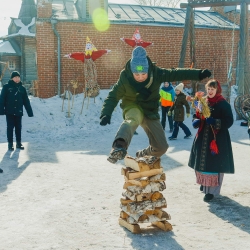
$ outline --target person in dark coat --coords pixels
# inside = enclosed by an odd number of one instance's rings
[[[205,86],[207,93],[206,99],[211,113],[210,117],[206,118],[202,115],[201,111],[197,109],[193,117],[193,124],[194,128],[198,128],[198,131],[192,145],[188,166],[195,170],[197,183],[201,185],[199,189],[205,193],[204,200],[207,202],[212,200],[214,196],[219,195],[223,179],[224,173],[234,173],[234,162],[230,136],[228,130],[232,125],[234,120],[230,104],[227,102],[221,94],[222,93],[220,83],[214,79],[210,79]]]
[[[21,143],[21,130],[22,126],[23,106],[24,106],[26,110],[29,117],[33,117],[33,113],[28,96],[26,90],[22,85],[22,83],[20,80],[20,73],[17,71],[13,71],[11,75],[11,80],[9,80],[8,84],[4,85],[1,92],[0,99],[0,115],[6,115],[7,126],[7,130],[8,150],[14,150],[13,145],[13,131],[15,127],[16,144],[16,148],[25,149]]]
[[[200,80],[210,76],[211,74],[210,70],[188,69],[168,69],[160,68],[153,64],[143,47],[138,46],[133,50],[131,59],[127,63],[124,70],[122,70],[118,81],[112,88],[104,102],[101,112],[100,121],[100,125],[104,126],[110,123],[112,112],[120,100],[122,100],[121,104],[124,120],[117,133],[113,142],[112,149],[108,158],[111,163],[115,163],[119,160],[123,160],[127,153],[127,149],[136,130],[139,125],[144,129],[149,139],[149,146],[146,148],[137,152],[135,156],[141,157],[146,155],[160,157],[166,152],[168,146],[165,134],[160,121],[160,117],[158,112],[160,95],[159,94],[159,89],[162,82],[184,80]]]
[[[175,94],[176,92],[175,100],[173,106],[169,109],[168,116],[172,116],[172,112],[173,112],[174,128],[172,135],[167,139],[172,140],[176,140],[178,135],[179,129],[179,127],[181,127],[185,134],[184,139],[187,139],[191,137],[192,136],[191,132],[188,127],[184,124],[185,114],[184,107],[182,106],[185,106],[186,110],[186,116],[189,117],[190,115],[190,107],[186,99],[186,95],[183,93],[183,89],[184,85],[182,82],[175,87]]]

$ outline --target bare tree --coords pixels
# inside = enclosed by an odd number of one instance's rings
[[[158,6],[173,7],[171,8],[179,7],[179,2],[180,4],[181,0],[133,0],[137,3],[141,5]]]

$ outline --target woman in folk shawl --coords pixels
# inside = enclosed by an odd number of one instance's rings
[[[202,101],[196,103],[196,113],[193,117],[193,127],[198,129],[197,133],[192,146],[190,157],[188,165],[195,170],[197,183],[200,184],[200,190],[205,193],[204,200],[207,202],[212,200],[214,196],[219,195],[223,179],[224,173],[234,173],[234,166],[230,135],[228,129],[233,125],[233,116],[230,104],[227,102],[221,94],[221,87],[219,82],[214,79],[210,79],[205,86],[207,93],[206,97],[199,96]],[[210,108],[209,117],[203,115],[203,109],[207,110],[206,104]]]

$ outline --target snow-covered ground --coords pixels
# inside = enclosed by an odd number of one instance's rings
[[[246,127],[240,127],[240,121],[236,121],[230,130],[234,155],[236,173],[232,175],[225,175],[221,195],[211,203],[205,203],[196,183],[194,173],[187,165],[191,146],[193,139],[183,139],[184,133],[180,130],[177,141],[169,141],[170,148],[162,158],[162,164],[167,177],[166,184],[167,188],[163,192],[168,204],[166,210],[171,216],[172,232],[164,232],[160,230],[145,230],[142,234],[136,235],[119,226],[118,221],[120,210],[120,200],[123,189],[124,180],[120,172],[123,162],[113,165],[106,160],[109,153],[114,136],[122,120],[121,108],[117,107],[113,114],[110,125],[103,127],[99,125],[100,112],[103,101],[108,94],[108,90],[101,90],[100,95],[89,101],[88,109],[86,99],[82,114],[80,114],[83,99],[83,95],[76,95],[74,102],[74,106],[70,111],[70,118],[67,112],[68,103],[66,99],[62,110],[62,99],[56,97],[45,99],[30,97],[31,103],[35,117],[29,118],[25,112],[22,134],[25,150],[7,151],[5,115],[0,117],[0,149],[1,159],[0,166],[4,171],[0,176],[0,250],[43,250],[128,249],[148,250],[157,249],[167,250],[192,249],[240,249],[245,250],[250,249],[250,188],[249,184],[250,168],[249,164],[250,144]],[[136,151],[147,146],[148,140],[143,130],[138,128],[138,135],[134,136],[128,152],[131,156],[135,156]],[[185,121],[195,136],[196,131],[191,126],[191,117]],[[171,134],[166,130],[167,138]]]

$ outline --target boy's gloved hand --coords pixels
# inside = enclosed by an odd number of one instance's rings
[[[190,113],[188,113],[186,115],[188,119],[190,117]]]
[[[192,124],[194,128],[198,128],[200,124],[200,119],[195,119],[192,123]]]
[[[215,125],[215,119],[211,117],[207,118],[206,119],[207,124],[211,125]]]
[[[203,69],[205,70],[201,70],[199,74],[200,81],[201,80],[202,80],[206,78],[211,76],[211,72],[207,69]]]
[[[107,126],[105,125],[110,124],[111,117],[107,115],[103,115],[100,119],[101,119],[100,124],[102,126]]]
[[[168,111],[168,116],[171,116],[172,114],[172,112],[170,111]]]

